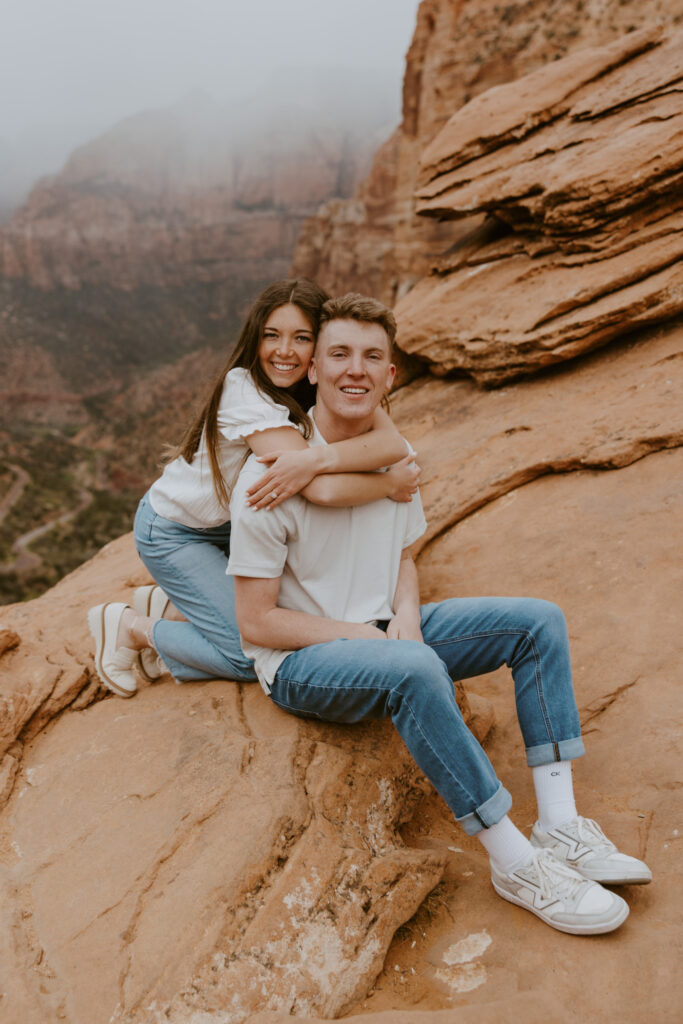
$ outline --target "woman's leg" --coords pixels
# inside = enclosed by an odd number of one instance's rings
[[[233,579],[226,575],[230,530],[229,525],[205,530],[196,530],[165,519],[155,514],[146,496],[141,502],[135,520],[135,540],[140,557],[156,582],[188,621],[158,620],[153,629],[154,647],[173,676],[180,681],[219,678],[228,678],[252,681],[256,679],[252,662],[242,651],[235,615]]]

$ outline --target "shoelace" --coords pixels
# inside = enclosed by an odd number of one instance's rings
[[[616,848],[614,845],[606,836],[598,824],[594,820],[585,818],[578,816],[576,820],[577,822],[576,833],[579,840],[590,846],[599,846],[610,852]]]
[[[585,883],[585,879],[574,870],[556,859],[551,851],[539,850],[534,858],[534,865],[537,871],[541,892],[544,899],[550,899],[554,892],[562,896],[573,897]]]

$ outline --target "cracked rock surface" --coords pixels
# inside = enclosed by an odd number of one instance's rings
[[[672,327],[597,353],[545,376],[484,393],[470,382],[417,381],[397,397],[395,413],[414,417],[411,439],[424,462],[432,531],[419,558],[422,597],[531,594],[557,602],[565,610],[571,639],[576,693],[588,755],[573,764],[579,812],[596,819],[622,849],[648,861],[655,876],[651,886],[618,888],[631,907],[630,918],[617,933],[586,941],[552,932],[525,912],[493,898],[485,859],[476,841],[454,830],[446,808],[432,792],[425,795],[402,833],[410,846],[443,853],[447,863],[441,883],[411,922],[397,933],[377,982],[347,1020],[377,1024],[492,1024],[555,1020],[568,1024],[620,1020],[633,1024],[652,1018],[674,1024],[680,1014],[679,960],[681,907],[679,876],[681,793],[679,762],[683,644],[679,622],[682,584],[680,565],[683,452],[679,443],[647,442],[647,424],[667,423],[665,388],[679,388],[683,330]],[[513,797],[512,818],[527,834],[536,818],[533,786],[523,758],[508,671],[467,681],[468,692],[493,702],[497,724],[487,743],[487,753]],[[287,1024],[292,1018],[266,1012],[254,1016],[249,1024]],[[665,367],[660,390],[654,378]]]
[[[0,878],[3,945],[0,973],[3,1019],[29,1022],[190,1021],[194,1014],[227,1011],[236,1024],[257,1008],[336,1015],[365,994],[380,970],[395,929],[412,915],[442,875],[444,858],[439,852],[407,848],[396,830],[412,813],[425,784],[389,723],[346,730],[309,725],[274,708],[257,686],[222,682],[176,687],[169,681],[143,690],[131,701],[92,699],[90,644],[81,629],[91,587],[109,579],[122,596],[137,577],[130,538],[126,536],[38,601],[9,609],[8,616],[23,639],[4,666],[3,676],[28,690],[27,700],[7,702],[19,740],[8,747],[2,832]],[[62,597],[63,638],[49,629],[34,642],[35,630]],[[80,661],[81,692],[58,660],[65,634],[73,661]],[[68,693],[70,704],[60,714],[57,691]],[[37,672],[41,659],[52,671]]]
[[[397,305],[400,348],[427,361],[434,372],[464,371],[488,387],[574,357],[646,325],[674,317],[683,310],[683,171],[683,33],[660,29],[633,32],[606,46],[581,50],[513,82],[488,90],[460,109],[422,153],[417,211],[444,219],[487,213],[493,220],[468,239],[458,241]]]
[[[637,1022],[648,1012],[670,1021],[680,914],[676,879],[680,794],[675,775],[681,650],[678,608],[681,581],[674,554],[680,544],[682,327],[674,321],[542,375],[488,392],[469,382],[421,378],[398,393],[393,412],[425,466],[423,494],[430,527],[419,560],[424,600],[471,594],[531,594],[557,601],[567,613],[588,756],[575,766],[580,809],[597,819],[623,848],[648,859],[656,876],[652,887],[623,890],[633,913],[622,930],[595,943],[555,934],[529,915],[494,898],[479,845],[456,829],[445,806],[418,775],[389,722],[348,729],[297,720],[273,707],[257,686],[223,682],[176,686],[167,678],[127,701],[104,695],[93,678],[85,609],[103,598],[124,599],[146,578],[127,536],[116,541],[39,600],[3,609],[1,628],[8,642],[0,659],[3,742],[0,789],[6,802],[0,817],[0,989],[4,1019],[24,1022],[234,1024],[363,1014],[410,1024],[438,1024],[455,1006],[485,1021],[540,1019],[557,998],[575,1024],[591,1018],[593,992],[622,1020]],[[514,796],[513,818],[525,830],[534,822],[532,788],[515,723],[509,674],[503,670],[460,687],[460,701],[480,737],[497,721],[486,747],[499,774]],[[564,960],[561,974],[546,971],[549,947]],[[655,959],[659,971],[645,978],[639,965]]]

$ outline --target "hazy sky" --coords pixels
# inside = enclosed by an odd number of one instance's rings
[[[265,83],[287,82],[299,68],[342,66],[374,68],[395,88],[397,121],[404,59],[415,25],[418,0],[0,0],[0,138],[16,157],[33,149],[64,154],[131,113],[173,103],[194,89],[202,89],[219,100],[237,98],[261,91]]]

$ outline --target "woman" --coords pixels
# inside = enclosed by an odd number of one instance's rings
[[[387,414],[378,409],[373,430],[364,436],[321,447],[307,447],[312,425],[304,410],[315,400],[307,375],[317,333],[321,306],[329,296],[313,282],[303,279],[277,281],[259,296],[250,310],[234,351],[201,410],[161,475],[140,502],[134,528],[137,551],[158,586],[136,590],[133,608],[119,602],[99,605],[88,611],[89,627],[95,641],[95,667],[104,685],[121,696],[131,697],[137,689],[133,666],[150,680],[169,670],[177,681],[229,678],[255,680],[252,664],[243,654],[235,618],[232,579],[225,574],[230,542],[229,491],[251,450],[269,467],[249,495],[253,508],[271,508],[299,491],[310,501],[329,506],[355,506],[387,497],[408,502],[417,487],[419,471]],[[386,473],[371,472],[389,465]]]

